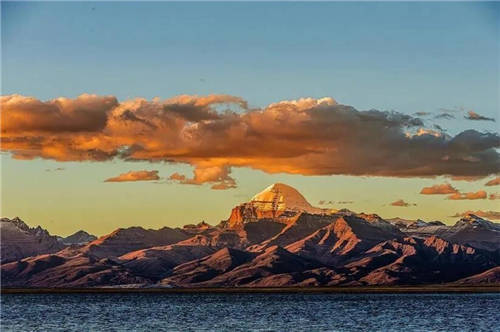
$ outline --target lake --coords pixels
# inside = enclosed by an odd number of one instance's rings
[[[214,294],[103,293],[99,294],[2,294],[1,299],[1,331],[233,331],[444,331],[493,331],[498,329],[500,294],[484,293],[476,294]]]

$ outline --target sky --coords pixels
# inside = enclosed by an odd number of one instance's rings
[[[324,206],[376,213],[384,217],[420,218],[454,223],[456,214],[466,211],[498,211],[497,186],[484,186],[498,175],[500,4],[496,3],[136,3],[2,2],[2,97],[1,216],[19,216],[32,226],[40,224],[54,234],[67,235],[81,229],[101,235],[120,227],[139,226],[155,228],[205,221],[215,224],[228,217],[232,208],[276,181],[294,185],[313,205],[332,201]],[[449,183],[447,194],[423,195],[422,188]],[[452,138],[472,128],[477,133],[462,140]],[[120,181],[120,174],[130,173],[125,178],[149,181]],[[449,152],[469,159],[454,162]],[[425,127],[428,135],[417,135],[418,127]],[[415,137],[410,140],[400,135],[402,130]],[[170,112],[167,120],[158,109]],[[144,152],[129,147],[143,146]]]

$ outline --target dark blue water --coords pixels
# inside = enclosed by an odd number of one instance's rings
[[[348,295],[338,294],[126,294],[19,294],[15,295],[7,294],[1,296],[1,331],[8,331],[288,331],[495,331],[499,331],[500,294],[420,294],[416,295],[402,294],[387,295],[377,294]]]

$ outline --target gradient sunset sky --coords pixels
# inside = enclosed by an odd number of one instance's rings
[[[229,216],[230,209],[276,181],[296,187],[313,205],[379,214],[383,217],[419,218],[453,223],[463,211],[499,211],[499,136],[500,5],[496,3],[96,3],[22,3],[2,2],[2,101],[1,216],[23,218],[30,226],[40,225],[55,234],[66,235],[82,229],[101,236],[119,227],[139,226],[154,228],[206,221],[214,225]]]

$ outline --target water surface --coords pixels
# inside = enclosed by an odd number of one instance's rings
[[[179,294],[117,293],[113,294],[5,294],[1,296],[1,331],[8,331],[288,331],[491,331],[498,330],[500,294],[286,294]]]

